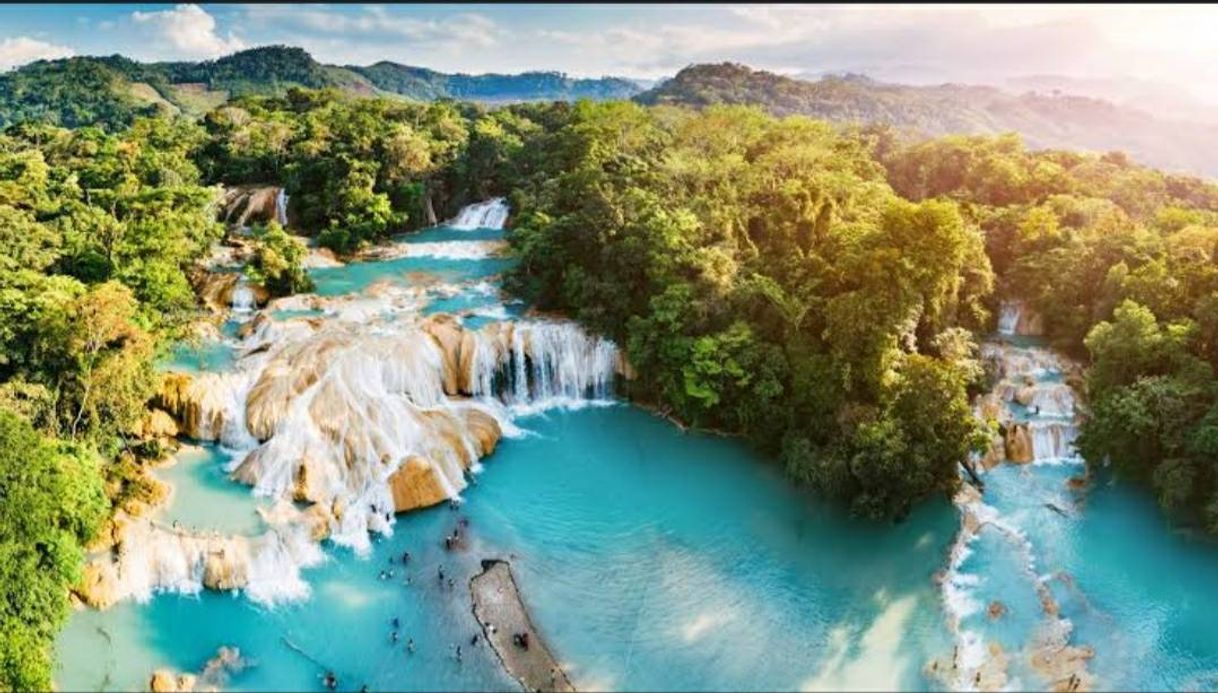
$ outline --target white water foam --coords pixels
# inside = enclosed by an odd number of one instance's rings
[[[495,198],[486,201],[466,206],[460,210],[457,216],[447,224],[451,228],[461,230],[472,230],[484,228],[491,229],[503,229],[509,213],[509,208],[504,198]]]

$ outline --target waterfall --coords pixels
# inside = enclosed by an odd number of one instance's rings
[[[1029,425],[1033,446],[1033,452],[1034,460],[1038,462],[1061,461],[1075,458],[1074,442],[1077,437],[1077,428],[1070,423],[1055,421],[1046,421],[1032,420]]]
[[[256,305],[255,297],[246,277],[242,274],[233,289],[231,299],[232,310],[237,313],[250,313],[255,309]]]
[[[509,335],[497,327],[479,332],[469,363],[468,381],[473,395],[480,398],[497,397],[519,413],[563,406],[577,406],[590,401],[606,401],[612,397],[612,388],[618,365],[618,349],[612,341],[589,335],[573,323],[548,321],[514,323],[508,327]]]
[[[288,196],[285,188],[281,187],[278,191],[275,202],[276,219],[280,226],[286,228],[287,224],[287,214]]]
[[[1064,383],[1039,383],[1032,387],[1032,396],[1026,406],[1033,409],[1038,416],[1047,417],[1072,417],[1074,413],[1075,401],[1073,389]]]
[[[466,206],[460,210],[456,218],[449,223],[450,228],[461,230],[471,230],[483,228],[496,229],[502,229],[507,219],[509,211],[505,198],[495,198],[486,201]]]
[[[1021,307],[1019,303],[1010,301],[1005,301],[1001,304],[998,325],[998,331],[1004,335],[1015,335],[1021,316]]]

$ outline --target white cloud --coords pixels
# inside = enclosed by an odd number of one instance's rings
[[[0,39],[0,72],[40,59],[54,59],[73,56],[74,52],[71,48],[42,41],[24,36]]]
[[[355,13],[332,11],[319,7],[308,7],[273,5],[248,5],[245,9],[247,21],[281,30],[306,32],[321,35],[344,35],[360,41],[373,40],[397,41],[399,46],[402,39],[410,40],[409,48],[420,51],[433,50],[457,50],[463,47],[486,48],[497,45],[502,33],[494,21],[482,15],[471,13],[459,13],[439,19],[422,19],[395,14],[383,6],[365,6]]]
[[[224,38],[217,31],[216,19],[196,4],[180,4],[172,9],[150,12],[134,11],[130,17],[137,27],[146,27],[152,31],[152,39],[156,44],[152,50],[177,58],[213,58],[242,49],[246,45],[231,32]]]

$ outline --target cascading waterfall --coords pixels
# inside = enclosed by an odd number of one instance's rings
[[[505,339],[501,329],[478,332],[470,365],[469,381],[473,395],[477,397],[498,397],[518,413],[609,400],[619,363],[618,349],[612,341],[589,335],[573,323],[549,321],[515,323],[510,327],[511,335]]]
[[[275,202],[275,207],[276,219],[279,225],[286,228],[287,224],[287,216],[288,196],[285,188],[280,187]]]
[[[1035,462],[1047,462],[1069,460],[1075,458],[1074,442],[1077,437],[1077,429],[1072,423],[1055,421],[1048,421],[1032,420],[1029,425],[1033,443],[1032,448]]]
[[[478,330],[466,329],[453,315],[419,315],[427,291],[425,287],[372,286],[364,294],[336,297],[298,296],[280,301],[278,306],[321,310],[326,319],[302,317],[275,319],[273,308],[245,321],[234,349],[239,359],[231,370],[194,377],[178,374],[162,396],[162,405],[182,422],[182,431],[196,439],[217,441],[231,454],[230,475],[273,504],[264,518],[274,530],[261,537],[204,537],[147,527],[124,541],[117,557],[100,557],[94,568],[114,576],[116,595],[143,597],[156,590],[246,589],[252,599],[267,602],[296,598],[308,592],[298,569],[319,559],[320,552],[299,547],[302,536],[312,546],[323,537],[362,553],[371,548],[370,533],[392,533],[393,514],[460,496],[481,457],[491,453],[501,436],[520,433],[511,419],[543,410],[608,402],[622,362],[613,342],[587,334],[572,322],[553,320],[490,323]],[[505,200],[495,199],[465,208],[451,226],[457,228],[501,228],[509,212]],[[254,294],[243,275],[232,289],[233,313],[252,313],[256,307]],[[454,241],[466,258],[485,256],[487,241]],[[404,243],[397,246],[426,256],[448,248],[447,244]],[[280,190],[277,215],[286,207],[286,195]],[[488,284],[473,287],[483,294],[496,288]],[[292,502],[310,502],[307,510],[297,510]]]
[[[999,314],[998,331],[1004,335],[1015,335],[1021,316],[1021,307],[1018,302],[1004,301],[1001,305]]]
[[[193,438],[218,441],[233,454],[232,476],[272,502],[309,501],[316,512],[285,524],[363,552],[370,548],[370,533],[391,533],[393,513],[459,496],[479,457],[490,453],[501,435],[517,433],[510,417],[557,407],[576,407],[610,398],[619,360],[614,343],[585,333],[574,323],[550,320],[490,324],[477,331],[463,329],[451,316],[416,317],[414,302],[405,302],[402,312],[335,311],[325,323],[307,318],[272,319],[264,313],[251,322],[236,350],[242,355],[233,371],[206,374],[189,382],[171,408]],[[143,537],[158,542],[161,553],[121,555],[117,571],[126,576],[122,594],[143,594],[157,586],[186,592],[200,584],[198,546],[158,536]],[[281,571],[286,584],[254,586],[254,577],[274,575],[277,562],[305,555],[268,540],[241,547],[239,587],[247,588],[252,598],[273,601],[302,595],[293,571]],[[160,569],[167,560],[176,568]]]
[[[1002,473],[981,462],[992,458],[988,455],[974,459],[975,472],[982,477],[988,495],[993,492],[999,499],[987,504],[978,488],[966,482],[953,500],[962,519],[940,587],[956,645],[952,660],[937,662],[933,670],[954,690],[1000,690],[1028,688],[1019,678],[1023,664],[1009,670],[1011,662],[1031,661],[1034,675],[1045,677],[1051,690],[1088,690],[1094,677],[1086,670],[1091,649],[1069,644],[1073,626],[1064,616],[1048,583],[1054,576],[1037,566],[1042,557],[1025,529],[1042,512],[1068,513],[1068,502],[1056,498],[1035,504],[1034,516],[1018,511],[1007,514],[999,510],[1003,495],[1024,493],[1020,476]],[[977,399],[977,416],[995,416],[1005,427],[1007,436],[994,439],[1000,464],[1006,453],[1020,455],[1009,463],[1081,464],[1073,445],[1078,433],[1074,420],[1075,399],[1073,391],[1061,381],[1063,362],[1049,351],[1035,347],[1016,347],[998,341],[982,344],[982,354],[998,377],[992,392]],[[982,564],[1011,557],[1023,566],[1024,578],[1013,591],[995,592],[998,586],[987,587],[988,579],[964,570],[969,557],[979,551]],[[1022,601],[1026,609],[1020,617],[1005,616],[1005,603],[992,601],[1000,609],[979,620],[984,596]],[[1020,312],[1004,304],[999,328],[1005,335],[1015,332]],[[999,642],[1012,635],[1010,628],[1022,628],[1021,643]],[[1003,644],[1021,647],[1016,660],[1003,650]],[[1040,608],[1027,613],[1028,601]],[[1013,482],[1022,485],[1017,490],[1005,486]],[[1018,617],[1020,626],[1006,621]],[[997,619],[1006,625],[991,625]]]
[[[231,302],[232,310],[237,313],[250,313],[255,309],[256,305],[255,297],[246,277],[242,274],[233,288]]]
[[[503,229],[510,211],[505,198],[496,198],[486,201],[466,206],[460,210],[456,218],[448,224],[451,228],[461,230],[471,230],[484,228],[491,229]]]

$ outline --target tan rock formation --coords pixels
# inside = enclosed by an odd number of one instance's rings
[[[258,223],[265,224],[278,219],[277,201],[281,188],[277,186],[236,186],[225,190],[221,203],[221,219],[226,223],[237,227]]]
[[[190,278],[196,294],[204,305],[213,313],[224,313],[232,309],[233,295],[241,279],[241,274],[233,271],[219,272],[198,268],[192,272]],[[246,284],[253,295],[255,306],[265,306],[271,298],[269,290],[263,285],[251,282]]]
[[[431,464],[420,456],[411,456],[389,477],[388,481],[394,504],[395,512],[403,512],[440,503],[448,497],[439,481]]]
[[[247,666],[237,647],[221,646],[217,652],[216,656],[209,660],[198,675],[187,673],[179,674],[167,669],[158,669],[152,675],[149,686],[152,693],[214,693],[220,691],[227,682],[230,674],[239,672]]]
[[[1032,438],[1027,423],[1012,423],[1007,426],[1005,442],[1005,456],[1008,461],[1019,464],[1028,463],[1034,461],[1034,448]]]
[[[160,669],[154,672],[149,683],[150,691],[154,693],[190,693],[195,690],[196,678],[193,674],[176,674],[168,670]]]
[[[96,609],[107,609],[119,600],[123,596],[120,592],[117,568],[112,562],[90,561],[84,567],[81,582],[74,591],[86,605]]]
[[[220,272],[198,271],[192,279],[195,291],[204,305],[213,312],[219,313],[229,310],[232,304],[232,293],[239,279],[240,275],[234,272]]]
[[[160,408],[155,408],[147,412],[143,425],[143,436],[151,438],[170,439],[178,436],[178,426],[170,414]]]
[[[438,314],[431,317],[422,324],[422,329],[433,338],[440,349],[444,360],[444,392],[450,396],[460,395],[461,373],[460,366],[462,362],[461,356],[464,339],[464,330],[455,317],[445,314]]]

